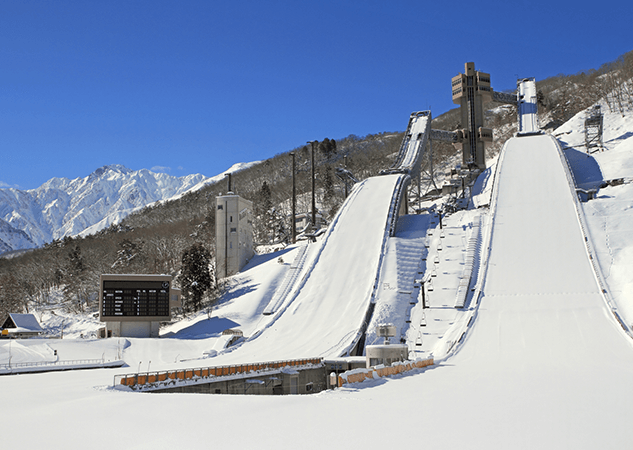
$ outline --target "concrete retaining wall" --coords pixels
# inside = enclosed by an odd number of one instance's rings
[[[318,367],[278,370],[255,375],[230,379],[226,378],[210,382],[158,389],[150,392],[169,393],[229,394],[246,395],[277,395],[308,394],[317,393],[327,389],[327,372],[325,366],[322,365]]]
[[[264,395],[281,394],[299,394],[319,392],[327,388],[327,369],[321,358],[269,362],[215,367],[182,369],[162,372],[154,372],[120,375],[114,376],[114,387],[118,389],[130,389],[138,391],[159,392],[181,392],[231,394],[260,394]]]

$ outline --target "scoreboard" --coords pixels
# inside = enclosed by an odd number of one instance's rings
[[[167,321],[171,320],[170,296],[172,295],[171,276],[165,275],[101,275],[100,304],[100,321],[107,321]]]

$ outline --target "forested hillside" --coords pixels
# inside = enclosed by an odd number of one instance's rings
[[[0,317],[7,312],[27,312],[32,307],[43,308],[51,302],[58,302],[61,292],[63,302],[70,311],[92,310],[96,307],[99,275],[103,273],[161,273],[174,275],[187,294],[186,281],[178,277],[182,268],[183,256],[195,246],[207,250],[210,255],[210,272],[213,276],[215,196],[227,191],[227,182],[219,182],[170,202],[155,204],[129,216],[120,223],[98,233],[84,238],[68,238],[50,243],[41,248],[8,258],[0,258]],[[233,175],[233,190],[243,197],[253,201],[255,237],[257,244],[287,243],[292,185],[290,151],[296,152],[298,212],[308,212],[310,205],[310,148],[303,146],[282,153]],[[539,114],[541,126],[549,132],[601,98],[606,98],[610,108],[623,113],[633,102],[633,51],[599,68],[572,75],[560,75],[536,82],[539,93]],[[335,174],[336,167],[345,167],[360,180],[377,174],[382,169],[389,167],[402,141],[402,132],[382,132],[361,137],[352,135],[334,140],[325,138],[317,145],[316,158],[317,204],[322,215],[327,219],[332,217],[344,200],[344,184]],[[488,125],[495,130],[495,142],[489,148],[489,158],[499,151],[504,141],[516,131],[516,107],[490,103],[488,107]],[[455,147],[446,143],[433,143],[433,162],[440,171],[457,161]],[[434,118],[432,128],[452,130],[462,127],[457,109]],[[212,303],[222,288],[220,280],[212,279],[202,304]],[[403,113],[403,129],[407,117],[409,110]]]

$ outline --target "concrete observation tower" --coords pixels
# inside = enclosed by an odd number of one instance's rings
[[[492,101],[517,105],[517,93],[510,93],[495,92],[491,87],[490,74],[475,70],[475,62],[466,62],[465,67],[465,73],[452,77],[452,94],[453,102],[460,105],[462,129],[457,131],[457,137],[454,142],[457,148],[461,147],[463,159],[462,166],[474,169],[478,169],[482,171],[486,169],[485,158],[485,144],[493,141],[493,129],[484,127],[484,103]]]
[[[216,278],[224,278],[230,276],[240,271],[244,266],[254,255],[252,209],[252,202],[241,197],[233,192],[231,184],[231,177],[229,173],[228,187],[229,193],[216,197]]]

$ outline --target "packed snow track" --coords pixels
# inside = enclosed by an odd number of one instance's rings
[[[316,256],[295,289],[278,309],[273,320],[252,336],[240,347],[215,359],[223,364],[228,362],[261,361],[290,359],[310,355],[314,357],[336,357],[349,352],[359,340],[365,318],[374,292],[375,284],[392,215],[397,213],[397,197],[401,192],[400,188],[406,175],[395,174],[366,179],[355,187],[319,243],[310,245],[320,245]]]
[[[497,177],[495,214],[484,288],[475,322],[457,354],[446,361],[441,381],[433,370],[418,381],[429,386],[421,395],[429,395],[429,389],[447,384],[454,387],[451,399],[425,396],[425,407],[432,411],[442,406],[437,402],[455,401],[456,417],[471,418],[461,422],[461,433],[443,437],[445,448],[458,448],[470,442],[487,443],[480,448],[614,448],[622,444],[632,415],[621,417],[619,402],[630,397],[633,372],[633,349],[631,342],[607,306],[595,277],[579,222],[574,195],[556,142],[549,135],[513,138],[506,143]],[[432,442],[439,437],[432,432],[425,437]],[[572,423],[568,419],[570,414],[583,419]],[[471,419],[485,416],[489,422]]]

